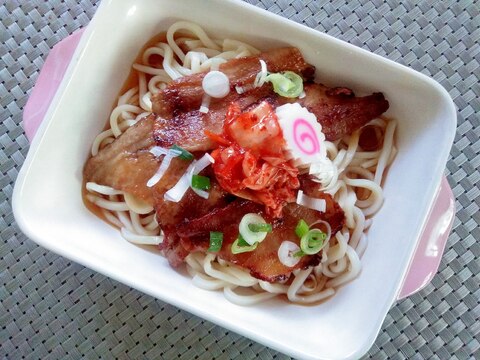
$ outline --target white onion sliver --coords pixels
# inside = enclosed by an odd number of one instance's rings
[[[165,193],[164,198],[165,200],[175,202],[179,202],[183,197],[186,192],[191,186],[192,176],[198,174],[204,169],[215,161],[207,152],[198,160],[194,160],[190,165],[182,176],[176,184],[169,190]],[[204,197],[197,192],[193,189],[198,195]]]
[[[176,150],[169,150],[165,156],[159,168],[155,174],[149,179],[147,183],[147,187],[151,187],[158,183],[163,176],[167,170],[170,164],[172,159],[180,155],[180,152]]]
[[[319,199],[311,197],[304,195],[303,191],[299,190],[297,194],[297,196],[296,203],[302,206],[304,206],[321,212],[325,212],[326,208],[326,201],[323,199]]]
[[[210,102],[211,99],[209,95],[205,94],[202,99],[202,102],[200,107],[199,110],[202,113],[207,113],[209,112],[209,108]]]
[[[205,153],[203,157],[196,161],[193,174],[197,174],[199,173],[206,168],[206,167],[215,162],[214,158],[209,154],[207,153]]]
[[[267,75],[267,66],[264,60],[260,60],[261,69],[259,73],[256,76],[253,86],[256,87],[261,87],[265,83]]]
[[[296,257],[293,255],[299,251],[300,251],[300,247],[296,244],[290,241],[283,241],[280,246],[278,250],[278,255],[280,262],[284,265],[288,267],[292,267],[296,265],[300,261],[301,257]]]
[[[191,180],[193,173],[194,168],[196,161],[194,160],[187,169],[186,171],[175,185],[164,194],[164,199],[168,201],[177,202],[181,200],[191,184]]]
[[[159,146],[154,146],[148,151],[151,153],[155,156],[158,157],[162,155],[166,155],[167,154],[169,150],[165,148],[163,148]]]

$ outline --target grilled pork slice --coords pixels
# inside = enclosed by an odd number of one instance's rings
[[[249,85],[253,84],[255,77],[261,70],[260,60],[264,60],[267,65],[267,69],[272,72],[292,71],[302,75],[306,81],[313,80],[315,69],[313,66],[305,62],[302,55],[298,49],[293,47],[280,48],[261,53],[257,56],[252,56],[229,60],[225,63],[220,65],[219,70],[229,77],[232,92],[235,92],[235,87]],[[162,91],[152,98],[153,108],[153,112],[168,120],[182,112],[188,112],[199,109],[201,105],[204,92],[202,86],[202,81],[207,72],[203,72],[196,74],[183,77],[176,80],[171,83]],[[223,99],[211,99],[213,105],[219,102],[224,103]]]
[[[232,196],[224,191],[215,180],[211,167],[201,171],[201,175],[210,177],[211,186],[208,199],[203,198],[194,193],[193,189],[188,189],[182,199],[178,202],[165,201],[164,196],[165,190],[158,187],[154,189],[155,206],[157,219],[164,235],[164,240],[159,247],[162,250],[172,266],[176,267],[183,263],[185,257],[189,253],[181,246],[181,240],[177,233],[178,228],[178,224],[184,223],[203,216],[218,208],[224,208],[231,200]]]
[[[360,128],[371,120],[381,115],[389,108],[389,104],[382,93],[374,93],[371,95],[363,97],[356,97],[351,89],[345,88],[329,88],[325,86],[317,84],[305,84],[304,89],[306,96],[301,99],[296,99],[300,104],[316,115],[318,121],[322,126],[322,130],[325,134],[326,140],[333,141],[351,133]]]
[[[132,194],[153,206],[154,202],[153,191],[146,184],[159,168],[161,161],[153,156],[149,151],[155,144],[152,134],[155,115],[150,115],[129,128],[112,143],[99,151],[97,155],[89,158],[84,168],[84,178],[86,182],[93,182]],[[167,172],[154,188],[159,192],[172,186],[177,182],[190,163],[174,157]]]
[[[206,136],[205,130],[215,134],[221,132],[225,118],[229,105],[233,102],[237,103],[241,109],[246,108],[264,98],[273,97],[273,92],[271,87],[264,86],[252,90],[242,95],[238,94],[234,91],[220,101],[212,102],[210,105],[209,112],[205,114],[200,112],[198,106],[193,110],[185,112],[179,112],[177,116],[169,117],[157,116],[154,126],[154,137],[157,144],[163,147],[168,147],[174,144],[178,144],[189,151],[207,151],[216,147],[216,143]]]
[[[153,155],[149,153],[149,149],[155,145],[153,139],[152,135],[154,120],[154,116],[149,116],[128,129],[117,139],[99,151],[97,155],[88,159],[84,168],[84,178],[86,182],[93,182],[112,187],[116,189],[131,193],[153,205],[153,198],[150,190],[146,186],[148,179],[153,176],[159,166],[157,161]]]
[[[209,248],[209,231],[221,231],[223,235],[223,244],[221,249],[218,253],[218,257],[237,265],[250,271],[251,275],[262,280],[272,282],[286,279],[294,269],[304,268],[318,264],[320,255],[306,256],[302,257],[299,263],[293,267],[287,267],[280,262],[278,256],[278,250],[282,242],[287,240],[299,243],[299,239],[295,233],[295,227],[300,219],[304,219],[307,223],[311,224],[318,220],[325,220],[331,225],[333,235],[344,225],[344,215],[343,211],[330,195],[323,193],[320,197],[327,201],[327,211],[323,213],[291,203],[286,206],[280,219],[270,220],[273,225],[273,229],[254,251],[240,254],[233,254],[230,248],[239,235],[238,226],[243,216],[248,213],[257,213],[268,219],[263,211],[263,206],[250,201],[237,199],[224,207],[215,209],[204,216],[182,222],[176,226],[176,236],[180,243],[170,247],[172,250],[168,257],[171,264],[178,265],[191,252],[199,251],[204,252]]]
[[[248,91],[240,96],[235,92],[222,99],[218,100],[210,106],[209,112],[205,114],[200,112],[196,109],[183,113],[178,112],[177,116],[162,117],[158,115],[154,127],[155,140],[159,146],[168,147],[176,143],[190,151],[209,151],[217,146],[205,132],[216,134],[221,133],[228,106],[233,102],[238,103],[239,108],[243,110],[266,99],[275,107],[287,103],[295,101],[304,106],[317,117],[317,121],[321,124],[327,140],[333,141],[351,133],[385,112],[390,105],[381,92],[363,97],[355,97],[352,90],[344,88],[329,88],[319,84],[305,84],[304,88],[306,97],[299,99],[292,99],[281,97],[274,93],[270,84],[266,84],[261,87]]]

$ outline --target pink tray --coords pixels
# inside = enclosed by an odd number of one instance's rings
[[[437,191],[435,200],[430,212],[424,229],[400,291],[397,299],[402,299],[424,288],[437,272],[447,239],[452,227],[455,211],[455,201],[450,186],[444,176]],[[47,58],[24,110],[23,119],[23,126],[27,137],[31,142],[44,117],[71,60],[83,32],[82,28],[54,46]]]

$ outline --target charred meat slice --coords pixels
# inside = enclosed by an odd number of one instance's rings
[[[97,155],[88,159],[84,169],[84,177],[87,182],[93,182],[112,187],[116,189],[131,193],[153,205],[153,197],[150,189],[146,187],[147,180],[156,172],[159,165],[157,161],[153,155],[149,153],[149,149],[155,145],[152,135],[154,120],[153,115],[139,121],[138,123],[128,129],[118,138],[112,143],[103,148]]]
[[[203,216],[219,208],[223,208],[230,201],[231,196],[222,189],[216,181],[210,167],[201,172],[201,175],[210,177],[211,185],[208,199],[203,198],[194,193],[192,189],[188,190],[179,202],[172,202],[164,199],[165,189],[158,187],[154,189],[155,208],[157,220],[164,234],[164,241],[159,246],[169,261],[171,265],[175,267],[180,265],[189,252],[183,248],[177,233],[178,228],[178,224],[184,223]]]
[[[174,225],[200,217],[210,212],[216,208],[225,206],[232,196],[223,190],[215,179],[211,168],[207,168],[200,174],[210,178],[210,189],[208,190],[209,196],[207,200],[199,196],[190,188],[179,202],[168,201],[164,199],[164,189],[154,188],[155,205],[158,223],[162,228],[169,225]]]
[[[181,246],[178,251],[178,255],[185,256],[188,252],[205,251],[209,245],[209,231],[223,231],[223,243],[222,248],[218,253],[219,257],[250,271],[252,276],[270,282],[286,279],[294,269],[303,268],[318,264],[319,260],[319,255],[301,257],[301,261],[294,267],[287,267],[278,260],[278,250],[282,242],[287,240],[299,243],[299,240],[295,233],[295,228],[299,220],[303,219],[309,224],[321,219],[330,223],[333,231],[337,231],[343,224],[344,215],[342,210],[328,194],[321,195],[327,202],[327,212],[323,213],[303,207],[293,203],[287,205],[283,211],[282,219],[270,220],[273,224],[273,229],[254,251],[240,254],[232,254],[231,246],[238,236],[238,226],[243,216],[248,213],[258,213],[265,217],[262,206],[247,200],[237,200],[222,208],[216,209],[202,217],[181,223],[177,226],[177,234],[181,240]]]
[[[157,116],[154,126],[154,137],[157,144],[163,147],[168,147],[177,144],[190,151],[205,151],[213,149],[216,145],[205,133],[205,130],[215,134],[221,132],[229,104],[233,102],[237,103],[240,108],[245,108],[257,103],[259,99],[274,96],[270,87],[265,86],[260,88],[254,89],[243,95],[239,95],[234,91],[222,99],[211,104],[208,113],[204,114],[199,111],[199,106],[194,109],[187,112],[179,112],[177,116],[169,117]]]
[[[189,163],[177,158],[173,159],[168,170],[161,180],[152,188],[147,187],[148,180],[154,175],[161,163],[161,159],[156,159],[149,151],[154,145],[153,134],[154,115],[150,115],[129,128],[112,143],[99,151],[97,155],[88,159],[84,169],[84,178],[86,182],[93,182],[132,194],[153,206],[154,200],[152,189],[155,188],[157,192],[162,192],[174,185],[188,167]]]
[[[168,147],[175,143],[191,151],[206,151],[215,148],[216,144],[206,135],[205,131],[217,134],[221,132],[228,107],[232,102],[237,103],[241,110],[249,108],[265,99],[275,107],[279,105],[295,101],[305,107],[317,117],[317,121],[321,124],[327,140],[334,141],[360,128],[371,120],[383,114],[390,105],[381,92],[363,97],[355,97],[351,90],[345,88],[341,90],[329,88],[319,84],[305,84],[304,88],[306,96],[301,99],[292,99],[281,97],[271,91],[271,85],[267,84],[259,88],[254,89],[241,96],[235,93],[228,95],[225,99],[220,99],[211,105],[209,112],[205,115],[197,110],[179,114],[171,118],[165,118],[158,116],[154,128],[157,145]]]
[[[317,84],[306,84],[304,88],[306,95],[303,99],[297,99],[300,104],[316,115],[318,121],[322,126],[322,130],[325,134],[327,140],[332,141],[336,140],[358,129],[373,119],[381,115],[389,108],[389,104],[382,93],[374,93],[371,95],[363,97],[356,97],[351,89],[343,88],[330,88]]]
[[[244,86],[248,84],[253,84],[255,78],[261,69],[260,60],[264,60],[270,72],[278,72],[290,70],[303,75],[305,80],[312,80],[314,76],[315,68],[306,62],[298,49],[293,47],[270,50],[255,56],[245,57],[231,60],[219,66],[219,71],[225,73],[229,79],[232,92],[235,93],[235,86]],[[153,112],[164,118],[168,119],[179,114],[181,112],[188,112],[199,109],[202,102],[204,92],[202,86],[202,81],[207,72],[200,73],[180,78],[174,81],[163,90],[152,98],[153,108]],[[223,103],[222,99],[212,99],[212,106],[217,102]]]
[[[295,48],[282,48],[262,53],[256,56],[233,59],[221,65],[219,70],[225,73],[230,78],[231,92],[226,97],[218,99],[212,98],[207,115],[199,112],[204,94],[202,82],[206,72],[183,77],[174,81],[152,98],[153,110],[158,116],[155,126],[155,140],[159,146],[169,146],[176,143],[191,151],[205,151],[213,149],[216,144],[205,134],[205,130],[214,133],[220,133],[228,106],[236,102],[242,111],[266,98],[275,106],[296,100],[316,115],[328,140],[332,141],[352,132],[386,111],[389,106],[382,93],[376,93],[363,97],[355,97],[353,91],[347,88],[332,88],[312,83],[314,75],[314,67],[306,63],[299,50]],[[269,72],[293,71],[302,75],[305,81],[305,90],[306,96],[302,99],[292,99],[281,97],[274,93],[271,84],[267,83],[259,88],[252,88],[253,80],[260,70],[260,58],[266,61]],[[235,90],[236,86],[244,87],[246,93],[238,94]]]

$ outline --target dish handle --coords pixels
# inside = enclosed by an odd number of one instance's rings
[[[79,29],[72,34],[55,45],[51,50],[46,59],[23,111],[23,126],[27,139],[31,142],[40,124],[44,118],[50,104],[62,80],[76,48],[85,29]]]
[[[434,202],[431,208],[420,239],[398,295],[396,299],[401,300],[423,289],[432,279],[438,270],[445,246],[452,227],[455,215],[455,200],[451,189],[445,176],[442,179],[436,194]]]
[[[447,239],[452,226],[455,212],[455,203],[451,189],[445,177],[443,177],[416,250],[398,295],[399,300],[419,291],[426,286],[437,272]],[[56,44],[50,52],[43,66],[23,112],[23,125],[27,139],[31,142],[48,109],[75,51],[84,29],[80,29]]]

